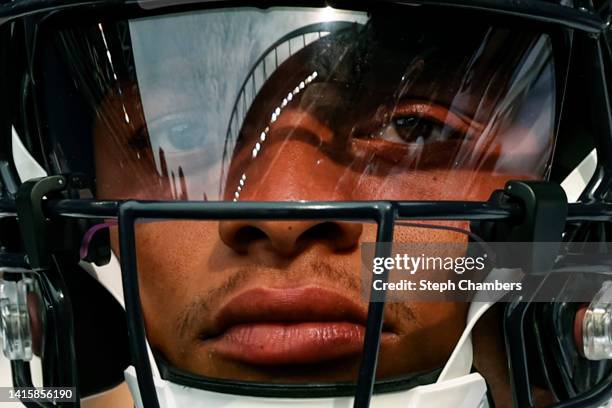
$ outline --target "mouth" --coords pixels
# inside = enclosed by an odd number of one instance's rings
[[[213,328],[201,332],[200,337],[214,352],[227,359],[249,364],[264,365],[310,364],[361,355],[364,340],[367,309],[351,299],[329,290],[318,287],[303,287],[286,289],[255,288],[241,293],[222,306],[214,321]],[[381,347],[397,341],[399,337],[385,325],[381,339]]]

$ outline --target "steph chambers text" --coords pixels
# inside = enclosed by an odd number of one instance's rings
[[[442,293],[452,291],[522,291],[522,282],[505,282],[497,280],[489,282],[477,282],[467,279],[455,281],[449,280],[442,282],[423,279],[417,281],[407,280],[403,280],[392,282],[385,282],[379,278],[372,281],[372,288],[376,291],[411,291],[434,292],[438,292]]]

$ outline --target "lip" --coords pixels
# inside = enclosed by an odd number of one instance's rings
[[[256,288],[240,293],[222,306],[215,318],[212,330],[202,332],[200,338],[222,357],[245,363],[261,365],[305,364],[321,362],[360,355],[363,345],[367,309],[350,299],[332,291],[318,287],[303,287],[284,289]],[[385,328],[381,338],[381,346],[398,340],[398,336]]]

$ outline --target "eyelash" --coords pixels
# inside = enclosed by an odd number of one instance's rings
[[[427,118],[411,116],[401,116],[393,119],[381,132],[382,139],[389,142],[405,144],[421,144],[445,141],[452,139],[457,139],[466,137],[464,133],[443,123]],[[409,121],[403,126],[399,121]]]
[[[413,144],[444,141],[463,138],[471,138],[481,131],[482,125],[472,121],[463,115],[451,111],[439,105],[433,105],[416,101],[406,101],[393,108],[393,119],[383,124],[372,124],[368,127],[375,128],[358,138],[363,139],[378,140],[399,145],[408,145]],[[407,121],[409,135],[401,134],[401,129],[398,129],[398,123],[401,119]],[[418,130],[425,130],[420,134],[414,135]],[[437,131],[439,136],[433,133]]]
[[[137,132],[129,138],[128,143],[133,150],[140,151],[146,150],[151,148],[151,137],[155,137],[158,143],[164,150],[168,154],[182,154],[192,152],[197,149],[203,148],[206,143],[206,139],[203,128],[191,115],[185,114],[175,114],[154,121],[143,127]],[[172,132],[177,129],[184,134],[173,135]],[[184,146],[185,142],[192,145]]]

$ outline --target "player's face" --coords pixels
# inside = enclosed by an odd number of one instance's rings
[[[533,107],[525,118],[518,108],[508,113],[500,107],[516,85],[516,65],[537,49],[537,36],[515,36],[495,29],[479,39],[487,44],[478,54],[474,38],[433,38],[419,50],[407,50],[408,39],[372,30],[370,39],[324,39],[314,43],[283,63],[267,80],[247,110],[234,149],[225,157],[226,171],[222,199],[239,201],[352,200],[484,200],[509,179],[540,177],[551,152],[552,131],[541,123],[551,122],[550,91],[552,75],[543,62],[533,88],[542,87],[541,93],[523,89],[522,104]],[[174,221],[142,223],[137,226],[138,273],[148,338],[155,349],[178,368],[206,376],[247,380],[292,381],[333,381],[354,379],[359,365],[368,303],[360,293],[360,242],[375,242],[376,225],[327,221],[228,221]],[[209,183],[207,137],[199,139],[203,144],[184,144],[182,149],[154,152],[141,135],[125,135],[131,143],[108,143],[108,124],[96,124],[96,156],[99,198],[202,199],[188,194],[199,181]],[[467,305],[463,303],[391,303],[386,306],[378,376],[389,377],[441,367],[463,330]],[[211,101],[199,100],[187,90],[174,94],[161,86],[152,92],[151,116],[163,119],[202,108]],[[448,230],[396,227],[394,242],[466,242],[465,235]],[[120,96],[108,96],[100,111],[118,111],[122,101],[138,99],[134,87],[126,87]],[[500,63],[502,45],[523,50]],[[177,73],[186,62],[179,59],[167,62]],[[178,123],[169,132],[181,132],[192,125]],[[162,171],[151,171],[156,153]],[[441,224],[468,229],[466,222]],[[185,164],[171,169],[170,162]]]

